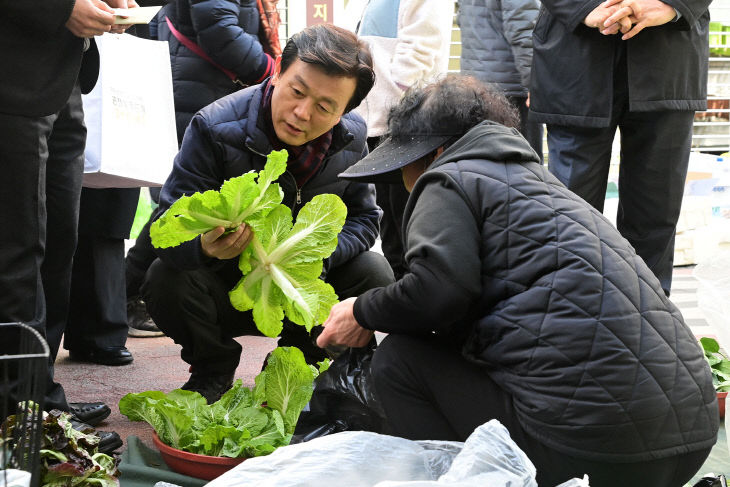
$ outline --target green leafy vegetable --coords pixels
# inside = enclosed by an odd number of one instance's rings
[[[725,392],[730,391],[730,359],[721,352],[719,343],[714,338],[706,337],[701,337],[700,341],[706,359],[711,369],[715,390],[719,392]]]
[[[250,223],[254,231],[254,239],[240,256],[239,267],[244,276],[229,294],[232,305],[240,311],[253,310],[254,320],[259,330],[267,336],[274,337],[281,333],[284,315],[293,322],[303,326],[309,331],[316,325],[327,319],[330,308],[339,301],[333,288],[319,278],[323,268],[323,259],[329,256],[337,247],[337,237],[344,224],[347,212],[346,207],[338,196],[330,194],[317,195],[303,207],[293,225],[291,210],[282,204],[276,207],[265,217]]]
[[[105,487],[119,487],[118,458],[98,452],[99,437],[93,434],[94,430],[78,431],[73,428],[70,414],[55,409],[47,413],[43,413],[42,434],[40,454],[40,487],[94,486]],[[15,415],[11,415],[2,424],[2,438],[13,438],[13,432],[17,425]]]
[[[273,182],[286,170],[287,151],[272,151],[267,157],[267,162],[261,173],[251,172],[225,181],[219,192],[211,190],[182,197],[174,203],[170,207],[162,216],[151,225],[150,234],[153,245],[158,248],[165,248],[175,246],[190,240],[219,226],[232,230],[244,222],[248,223],[264,216],[282,202],[283,193],[279,185]]]
[[[214,456],[237,457],[249,457],[267,455],[278,447],[289,444],[300,413],[312,396],[314,375],[305,361],[301,351],[293,347],[282,347],[273,351],[264,370],[256,378],[253,390],[243,387],[240,379],[215,403],[207,405],[205,400],[198,392],[175,390],[167,394],[157,391],[127,394],[119,402],[119,411],[133,421],[146,421],[153,426],[161,441],[175,448],[194,453]]]

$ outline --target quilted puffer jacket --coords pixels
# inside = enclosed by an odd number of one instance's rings
[[[150,34],[152,38],[168,42],[171,60],[178,141],[182,141],[185,129],[195,112],[218,99],[240,89],[241,85],[235,83],[222,71],[183,45],[172,33],[165,19],[169,19],[177,31],[197,44],[213,61],[236,74],[244,84],[260,83],[273,70],[273,60],[264,52],[258,36],[260,21],[256,0],[174,0],[165,6],[150,24]]]
[[[526,431],[544,444],[575,457],[618,462],[634,462],[662,458],[710,447],[715,444],[719,418],[711,374],[700,347],[675,306],[665,296],[657,279],[608,220],[569,190],[536,161],[536,155],[516,130],[485,121],[448,148],[417,181],[405,210],[406,258],[410,273],[391,286],[366,292],[355,303],[355,317],[362,326],[390,333],[438,333],[459,348],[467,359],[481,365],[486,373],[514,398],[515,414]]]
[[[173,164],[173,168],[161,191],[158,216],[181,196],[213,189],[218,191],[225,180],[241,175],[252,170],[259,171],[264,167],[267,154],[273,150],[268,138],[262,129],[263,119],[260,109],[266,83],[250,87],[223,98],[203,109],[194,116]],[[338,266],[372,247],[378,235],[378,225],[382,212],[375,202],[374,185],[338,179],[337,175],[359,160],[367,154],[365,122],[357,115],[349,113],[342,116],[340,121],[333,129],[332,143],[319,170],[299,189],[293,175],[287,171],[277,180],[284,193],[283,203],[291,208],[295,218],[302,206],[318,194],[331,193],[340,196],[347,207],[347,217],[334,252],[325,262],[326,269]],[[157,253],[163,260],[182,269],[194,269],[204,265],[221,265],[221,261],[208,259],[202,254],[199,238],[169,249],[157,249]],[[237,259],[231,259],[225,263],[237,268]]]
[[[526,97],[530,79],[530,72],[532,57],[532,34],[538,14],[540,5],[538,0],[461,0],[459,4],[459,10],[457,19],[461,32],[462,47],[460,60],[462,73],[473,75],[483,81],[495,84],[509,96]]]

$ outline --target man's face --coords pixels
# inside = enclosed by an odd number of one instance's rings
[[[354,77],[331,76],[313,65],[297,59],[281,74],[278,67],[271,83],[275,86],[271,101],[271,107],[273,127],[279,140],[291,146],[301,146],[325,133],[337,124],[356,88],[356,81]]]

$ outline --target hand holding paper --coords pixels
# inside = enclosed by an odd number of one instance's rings
[[[121,8],[113,8],[115,16],[115,24],[148,24],[156,14],[160,10],[161,6],[150,6],[148,7],[138,7],[129,9]]]

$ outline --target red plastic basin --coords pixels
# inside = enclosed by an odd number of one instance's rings
[[[174,448],[163,443],[158,437],[155,432],[153,435],[153,443],[159,450],[163,459],[172,470],[178,473],[205,480],[211,480],[221,475],[242,462],[247,458],[236,458],[209,456],[191,453]]]

